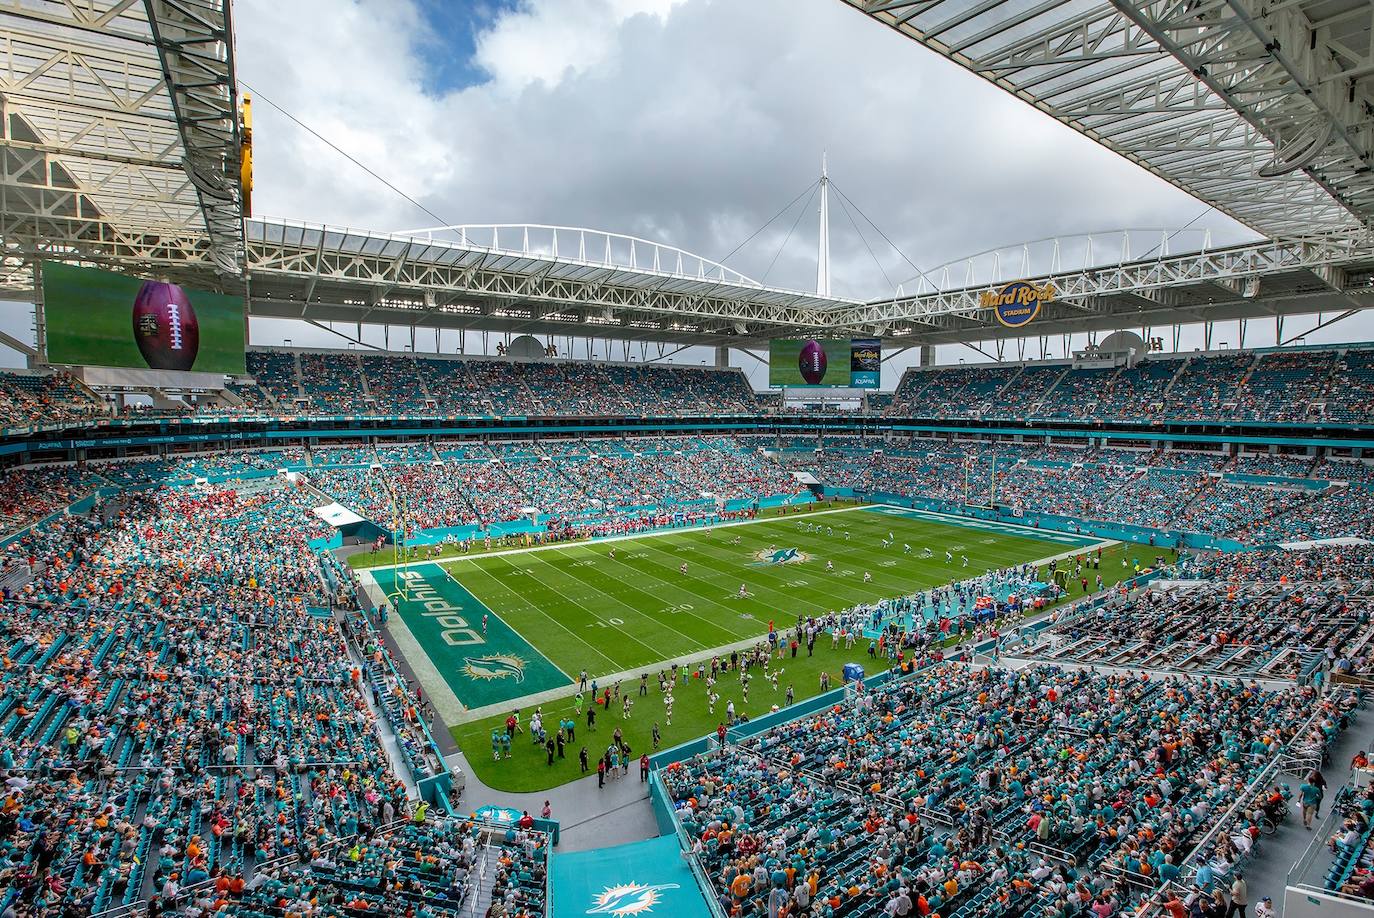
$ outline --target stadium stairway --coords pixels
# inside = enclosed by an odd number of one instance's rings
[[[1246,870],[1246,876],[1250,902],[1254,903],[1264,896],[1271,896],[1277,910],[1281,909],[1289,870],[1303,855],[1316,834],[1303,831],[1298,809],[1295,803],[1285,823],[1275,835],[1265,838],[1259,854]],[[1321,806],[1321,818],[1313,821],[1319,829],[1330,812],[1338,790],[1349,782],[1352,772],[1350,762],[1356,751],[1369,749],[1369,712],[1361,709],[1353,726],[1343,731],[1330,748],[1327,762],[1322,771],[1327,783],[1327,791]],[[1287,784],[1296,802],[1298,789],[1306,776],[1283,773],[1278,776],[1279,783]]]
[[[1188,357],[1179,361],[1179,366],[1160,394],[1161,399],[1165,399],[1179,379],[1187,370],[1194,358]]]
[[[414,371],[414,378],[419,387],[421,394],[424,399],[433,401],[437,404],[437,400],[430,389],[426,375],[420,371],[413,355],[410,359],[412,363]],[[433,445],[431,441],[431,449]]]
[[[1005,384],[998,389],[992,398],[994,402],[1000,400],[1004,393],[1011,389],[1022,374],[1025,373],[1027,364],[1022,363],[1010,377]]]
[[[1034,402],[1031,406],[1031,414],[1033,415],[1041,410],[1045,404],[1050,398],[1054,392],[1069,375],[1073,366],[1065,366],[1062,371]]]
[[[34,572],[26,561],[15,565],[0,576],[0,591],[6,591],[15,594],[33,579]]]
[[[492,854],[491,848],[488,843],[484,847],[479,859],[474,866],[473,871],[476,875],[476,882],[470,887],[469,898],[464,907],[472,915],[486,915],[492,903],[492,896],[497,860]]]
[[[303,383],[303,373],[300,352],[293,353],[293,365],[294,371],[296,392],[298,397],[305,398],[306,395]]]
[[[1323,414],[1326,401],[1330,398],[1340,373],[1345,355],[1350,352],[1348,348],[1338,350],[1336,358],[1331,363],[1321,385],[1319,398],[1323,405]]]
[[[1249,381],[1259,366],[1264,356],[1262,353],[1256,353],[1236,386],[1236,395],[1239,396],[1245,389]]]
[[[419,793],[410,770],[407,766],[398,747],[398,740],[387,718],[378,703],[375,692],[370,687],[364,695],[376,729],[394,774],[402,780],[406,790],[407,798],[413,801],[418,799]],[[351,664],[365,674],[368,668],[351,641],[343,642]],[[334,617],[341,631],[346,631],[342,615],[336,611]]]

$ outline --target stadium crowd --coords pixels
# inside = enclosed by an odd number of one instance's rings
[[[1026,525],[1045,525],[1044,516],[1090,523],[1123,524],[1177,533],[1223,536],[1247,544],[1291,543],[1338,537],[1374,538],[1374,466],[1363,460],[1302,454],[1232,454],[1222,451],[1089,449],[1007,442],[910,439],[882,443],[846,436],[780,442],[760,436],[734,438],[701,436],[460,443],[400,442],[228,451],[14,469],[0,480],[0,524],[11,531],[28,525],[103,487],[148,487],[206,479],[217,482],[270,478],[282,471],[302,472],[322,493],[388,527],[403,515],[413,529],[477,526],[531,519],[557,527],[612,524],[674,508],[690,514],[697,508],[802,492],[790,470],[807,471],[828,487],[925,499],[938,509],[999,506]]]
[[[1162,881],[1179,877],[1181,866],[1231,805],[1248,799],[1290,745],[1329,745],[1351,718],[1357,697],[1347,691],[1320,697],[1310,687],[1270,691],[1243,682],[1105,675],[1041,665],[1018,671],[939,664],[733,745],[662,769],[661,775],[693,848],[714,881],[722,906],[743,913],[774,911],[780,901],[802,911],[819,902],[825,914],[879,915],[899,898],[910,913],[962,916],[1030,912],[1043,915],[1126,914]],[[1194,880],[1208,892],[1242,867],[1242,855],[1219,847],[1206,853],[1210,873]],[[1254,848],[1250,811],[1224,837],[1244,837],[1245,855]]]
[[[0,372],[0,427],[11,428],[78,423],[108,417],[111,412],[98,397],[68,374],[61,372],[46,374]]]
[[[307,494],[285,487],[250,492],[207,486],[128,492],[85,515],[67,515],[36,528],[4,550],[33,573],[25,583],[6,586],[0,612],[5,665],[0,682],[0,771],[6,780],[0,823],[0,907],[18,903],[31,910],[98,911],[208,880],[220,870],[239,875],[250,865],[288,855],[309,859],[327,846],[392,819],[406,808],[406,791],[381,744],[359,669],[334,619],[315,613],[332,599],[308,540],[321,534]]]
[[[200,399],[166,408],[130,407],[134,413],[247,417],[252,415],[515,416],[701,416],[792,411],[766,393],[756,394],[740,371],[666,364],[624,364],[327,352],[254,350],[247,354],[248,377],[230,384],[231,400]],[[893,394],[871,396],[866,410],[892,417],[1073,420],[1078,421],[1228,421],[1258,423],[1368,423],[1374,389],[1374,349],[1358,347],[1251,351],[1153,357],[1116,369],[1074,368],[1066,361],[983,366],[947,366],[907,370]],[[9,427],[84,422],[113,416],[95,394],[64,373],[0,373],[0,422]]]
[[[781,462],[810,472],[829,486],[931,499],[952,507],[1004,505],[1031,524],[1039,514],[1230,537],[1251,545],[1339,537],[1367,538],[1374,533],[1374,484],[1369,463],[1357,460],[1317,460],[1312,456],[1244,456],[1176,450],[1078,449],[983,441],[910,440],[885,443],[880,450],[856,438],[837,437],[824,440],[819,451],[780,451]]]
[[[472,914],[478,885],[488,885],[493,909],[486,914],[540,918],[545,915],[548,836],[531,830],[495,828],[452,818],[418,823],[410,821],[359,836],[305,862],[260,871],[250,882],[221,876],[188,900],[202,914],[220,913],[235,918],[275,918],[280,915],[367,916],[407,916],[411,918],[455,918]]]
[[[739,371],[665,365],[606,364],[559,361],[540,362],[360,354],[354,352],[290,353],[257,350],[248,352],[248,370],[269,397],[261,401],[290,407],[288,413],[355,415],[534,416],[676,415],[742,413],[758,409],[751,388]]]
[[[652,513],[664,507],[750,499],[795,493],[801,488],[779,465],[727,438],[689,437],[538,443],[474,444],[458,450],[440,449],[441,459],[395,446],[385,455],[364,448],[316,450],[309,475],[313,485],[366,517],[390,525],[394,518],[405,519],[415,530],[520,521],[532,507],[554,529]]]
[[[1060,613],[1053,628],[1005,644],[1005,650],[1050,661],[1071,661],[1092,665],[1130,665],[1162,670],[1202,672],[1225,678],[1254,678],[1322,681],[1329,673],[1360,674],[1369,672],[1374,650],[1374,547],[1349,544],[1284,554],[1277,564],[1269,553],[1209,554],[1183,562],[1178,580],[1164,587],[1111,595],[1103,602]]]
[[[1370,417],[1374,351],[1364,348],[1336,349],[1298,349],[1157,357],[1115,369],[1075,369],[1067,361],[1006,366],[941,367],[906,371],[886,412],[889,416],[1002,419],[1032,418],[1115,421],[1148,420],[1295,423],[1323,420],[1341,423],[1367,422]]]

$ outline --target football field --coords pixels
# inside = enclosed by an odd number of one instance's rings
[[[409,633],[401,643],[423,681],[443,680],[428,690],[444,716],[443,694],[469,709],[570,685],[583,668],[594,677],[621,673],[762,636],[770,620],[787,629],[799,614],[823,613],[909,593],[1006,566],[1047,558],[1092,543],[1088,539],[884,507],[856,507],[839,510],[800,512],[747,523],[537,549],[496,553],[373,573]],[[919,557],[924,547],[934,556]]]

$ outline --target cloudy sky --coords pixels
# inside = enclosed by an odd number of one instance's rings
[[[611,230],[667,242],[708,257],[722,259],[814,181],[826,151],[834,185],[900,249],[895,251],[863,219],[832,197],[833,286],[836,294],[866,297],[885,294],[921,270],[997,246],[1058,234],[1128,227],[1178,227],[1197,219],[1204,205],[835,0],[477,0],[241,0],[236,4],[238,73],[248,87],[332,140],[448,223],[554,223]],[[387,230],[433,225],[434,220],[260,101],[255,106],[256,213]],[[731,266],[774,285],[814,288],[816,216],[802,201],[730,259]],[[1211,212],[1193,225],[1212,227],[1218,240],[1239,238],[1245,231]]]

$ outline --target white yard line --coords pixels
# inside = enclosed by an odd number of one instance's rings
[[[481,607],[491,614],[495,616],[514,634],[518,637],[556,669],[566,678],[573,682],[572,677],[558,666],[541,651],[534,647],[518,630],[513,627],[493,609],[460,583],[451,573],[441,565],[436,564],[443,572],[448,579],[465,592],[469,594]],[[540,613],[552,623],[561,627],[571,636],[578,640],[582,640],[575,633],[540,609]],[[516,592],[487,571],[486,573],[501,586],[506,588],[512,592]],[[599,654],[595,647],[585,641],[581,642]],[[610,658],[603,655],[603,658],[610,660]]]
[[[689,610],[678,608],[684,614],[696,619],[709,627],[733,634],[732,630],[727,628],[719,622],[707,617],[697,614],[695,610],[695,602],[693,602],[693,609]],[[627,562],[617,558],[618,559],[610,559],[616,564],[627,568],[632,574],[639,575],[643,572],[631,565]],[[707,579],[689,574],[688,579],[694,583],[702,584],[705,587],[714,590],[715,588]],[[649,613],[640,613],[656,621]],[[695,596],[695,592],[684,589],[684,591]],[[700,601],[707,601],[705,597],[699,597]],[[671,570],[671,566],[667,569]]]
[[[595,587],[586,581],[576,578],[580,584],[598,589],[601,595],[628,610],[634,615],[683,638],[690,643],[695,645],[695,649],[700,649],[705,646],[697,639],[652,616],[648,611],[636,607],[609,592]],[[560,590],[554,587],[547,581],[542,581],[543,585],[557,593],[600,621],[604,619],[599,614],[580,602],[572,599]],[[622,629],[620,633],[625,637],[653,652],[655,648]],[[558,573],[563,573],[549,562],[541,558],[538,561]],[[653,599],[652,594],[631,585],[636,591]]]
[[[566,593],[554,586],[546,580],[540,579],[540,586],[557,594],[566,603],[570,603],[590,615],[599,622],[604,622],[605,618],[596,611],[584,605],[580,602],[572,598]],[[653,646],[642,641],[627,632],[621,631],[620,636],[628,639],[638,644],[652,653],[654,650]],[[538,609],[539,612],[551,621],[553,621],[570,634],[576,636],[574,632],[563,625],[547,613],[542,609]],[[601,591],[602,595],[614,601],[619,603],[637,614],[641,614],[631,606],[613,597],[608,593]],[[616,662],[614,660],[600,651],[596,651],[598,655],[612,663]],[[549,562],[545,561],[541,558],[539,562],[559,573],[558,569],[553,567]],[[587,641],[577,638],[587,646],[595,648]]]

